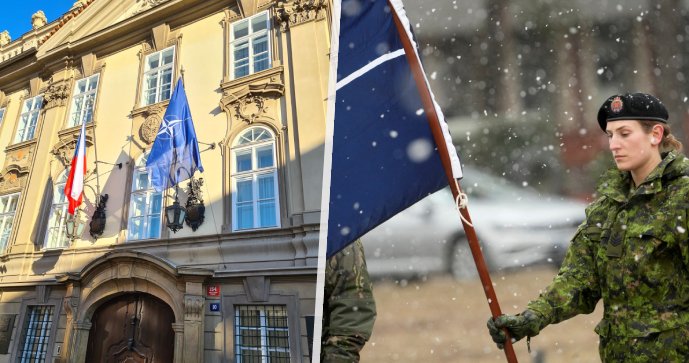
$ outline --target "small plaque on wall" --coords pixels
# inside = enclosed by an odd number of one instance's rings
[[[0,354],[9,354],[9,346],[13,328],[16,316],[16,314],[0,314]]]

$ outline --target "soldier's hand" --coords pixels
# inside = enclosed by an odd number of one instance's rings
[[[521,313],[516,315],[502,315],[494,319],[492,317],[488,319],[487,326],[493,341],[497,344],[498,348],[502,349],[506,340],[506,336],[503,328],[507,328],[514,343],[526,336],[532,337],[538,335],[543,326],[542,318],[535,312],[528,309]]]

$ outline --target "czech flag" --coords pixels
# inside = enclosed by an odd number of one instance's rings
[[[82,123],[81,131],[77,143],[74,156],[71,162],[71,164],[69,176],[65,186],[64,192],[69,204],[68,207],[68,213],[74,215],[76,210],[82,202],[83,197],[84,181],[86,170],[85,134],[85,123]]]

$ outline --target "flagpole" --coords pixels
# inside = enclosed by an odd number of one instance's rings
[[[424,111],[427,115],[432,132],[452,193],[456,200],[462,191],[458,182],[454,179],[447,147],[431,95],[428,88],[421,66],[412,44],[390,0],[387,4],[391,7],[394,21],[404,48],[405,54],[408,61],[423,103]],[[463,217],[462,222],[473,258],[475,262],[493,318],[502,315],[495,291],[474,229],[467,208],[460,208],[460,212]],[[516,355],[511,342],[510,332],[504,330],[507,337],[504,347],[506,358],[509,363],[517,363]]]

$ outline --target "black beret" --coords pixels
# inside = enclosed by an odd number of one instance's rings
[[[642,93],[627,93],[622,95],[614,95],[608,98],[599,109],[597,120],[602,130],[606,131],[607,122],[618,120],[649,120],[667,123],[668,118],[668,114],[667,110],[660,100],[651,95]]]

